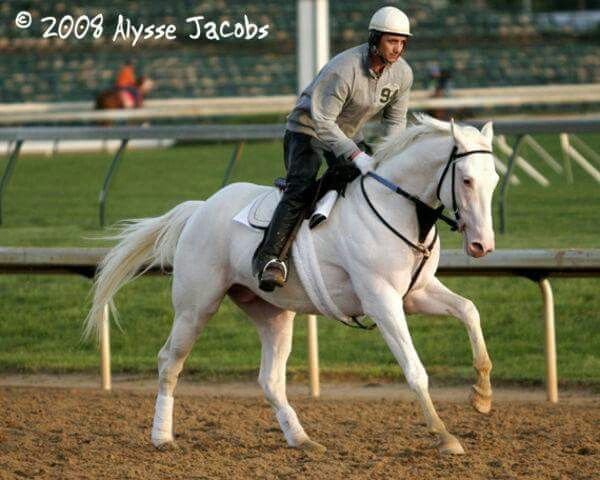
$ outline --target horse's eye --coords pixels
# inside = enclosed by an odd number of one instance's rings
[[[468,187],[471,187],[473,182],[471,178],[464,178],[463,180],[463,184]]]

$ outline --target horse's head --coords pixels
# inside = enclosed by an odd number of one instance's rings
[[[469,126],[459,126],[451,122],[451,133],[454,140],[455,149],[452,157],[443,166],[439,172],[438,198],[448,209],[453,210],[458,221],[459,229],[463,234],[465,249],[468,255],[475,257],[482,257],[493,250],[495,245],[494,234],[492,223],[492,195],[499,179],[495,169],[493,156],[491,152],[492,148],[493,128],[491,122],[484,125],[481,131]]]
[[[140,76],[137,82],[138,90],[144,95],[148,94],[154,87],[154,85],[155,85],[153,80],[146,76]]]
[[[495,170],[494,160],[491,149],[493,130],[491,122],[486,124],[480,131],[470,126],[461,126],[435,119],[427,115],[416,113],[414,124],[397,134],[391,135],[379,145],[375,153],[378,174],[397,183],[411,194],[415,195],[427,204],[432,205],[438,200],[449,210],[454,212],[459,230],[463,234],[466,252],[472,257],[482,257],[494,249],[494,234],[492,226],[492,195],[499,178]]]

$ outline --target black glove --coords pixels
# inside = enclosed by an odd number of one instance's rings
[[[346,185],[358,177],[361,173],[359,169],[355,166],[353,162],[346,162],[340,162],[330,167],[325,173],[323,177],[323,182],[322,192],[325,193],[331,190],[335,190],[342,196],[346,195],[345,194]]]

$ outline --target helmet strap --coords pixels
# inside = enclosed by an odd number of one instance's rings
[[[369,53],[377,56],[386,66],[391,65],[391,62],[387,61],[384,56],[380,52],[379,47],[383,33],[383,32],[372,30],[371,29],[369,37]],[[400,56],[403,55],[406,48],[406,43],[400,52]]]
[[[385,66],[389,65],[389,62],[385,58],[380,52],[379,47],[383,33],[375,30],[371,30],[369,36],[369,52],[370,54],[378,57]]]

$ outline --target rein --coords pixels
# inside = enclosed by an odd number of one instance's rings
[[[425,264],[430,257],[438,237],[438,232],[436,223],[439,218],[449,225],[452,231],[457,231],[460,218],[459,208],[456,201],[455,182],[455,167],[456,161],[471,154],[484,153],[493,154],[487,150],[473,150],[458,154],[455,144],[444,169],[436,189],[436,197],[440,200],[440,191],[444,180],[452,164],[452,208],[455,219],[450,218],[443,214],[444,204],[437,208],[432,207],[394,183],[371,171],[361,177],[360,182],[362,193],[368,205],[380,221],[393,233],[413,249],[423,255],[417,268],[412,275],[411,280],[403,298],[409,293],[416,282]],[[419,228],[419,243],[414,242],[401,233],[388,222],[375,207],[368,196],[363,182],[367,176],[374,179],[395,193],[401,195],[415,204]],[[355,317],[351,317],[355,325],[345,322],[343,324],[352,328],[356,328],[370,330],[376,327],[375,323],[368,325],[362,323]],[[435,227],[435,236],[427,246],[424,242],[431,229]]]
[[[455,182],[455,169],[456,161],[469,155],[480,153],[493,153],[487,150],[474,150],[461,153],[457,153],[457,146],[455,145],[445,166],[436,190],[436,197],[440,200],[440,191],[444,180],[452,164],[452,212],[455,218],[454,220],[443,214],[443,205],[438,208],[433,208],[418,198],[397,185],[373,172],[369,172],[361,178],[361,190],[368,205],[378,218],[388,229],[412,248],[424,256],[412,277],[408,288],[403,298],[410,292],[432,251],[438,236],[436,222],[439,218],[449,225],[452,231],[457,231],[460,218],[459,208],[456,201]],[[417,243],[413,242],[387,222],[375,207],[368,196],[364,184],[364,180],[367,176],[374,179],[392,191],[406,198],[414,203],[416,207],[420,230],[419,235],[421,241]],[[434,238],[427,246],[422,243],[432,227],[436,227]]]

